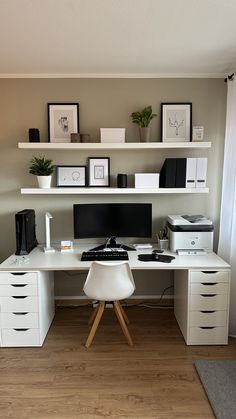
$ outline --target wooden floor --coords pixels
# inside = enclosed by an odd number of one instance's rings
[[[58,309],[52,326],[42,348],[18,348],[0,349],[0,419],[64,419],[127,418],[143,419],[152,418],[162,419],[182,418],[186,419],[195,418],[214,418],[212,411],[193,365],[195,359],[236,359],[236,341],[231,340],[229,346],[186,346],[173,315],[173,311],[138,307],[127,308],[127,313],[131,322],[130,329],[134,342],[133,348],[127,345],[113,310],[107,309],[90,350],[84,347],[88,331],[87,321],[91,313],[91,307]]]

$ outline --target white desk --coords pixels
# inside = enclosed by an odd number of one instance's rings
[[[54,315],[53,286],[53,272],[63,270],[88,270],[91,262],[81,262],[81,253],[95,246],[92,244],[75,247],[73,253],[62,253],[58,250],[54,253],[44,253],[41,247],[37,247],[25,258],[13,255],[6,259],[0,266],[0,346],[41,346],[46,336]],[[132,270],[175,270],[175,316],[187,344],[228,344],[228,322],[230,278],[230,266],[214,253],[201,256],[178,256],[169,252],[166,253],[177,257],[171,263],[151,262],[140,262],[137,257],[138,253],[150,253],[150,250],[134,251],[129,252],[129,262]]]

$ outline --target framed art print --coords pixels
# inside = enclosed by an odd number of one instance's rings
[[[110,158],[108,157],[92,157],[88,159],[89,175],[88,186],[95,187],[109,187],[110,185]]]
[[[57,187],[85,187],[86,185],[86,166],[58,166],[56,167]]]
[[[162,134],[161,132],[163,142],[186,142],[191,141],[192,123],[192,103],[161,103],[161,120]]]
[[[49,142],[70,142],[70,137],[71,133],[79,133],[79,103],[58,103],[54,104],[52,103],[48,103],[48,134]]]

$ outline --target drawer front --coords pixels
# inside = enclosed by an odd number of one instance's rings
[[[0,296],[36,296],[37,294],[37,284],[30,285],[22,282],[19,284],[14,284],[4,285],[0,285]]]
[[[34,296],[29,296],[24,297],[20,296],[16,297],[1,297],[0,295],[0,310],[2,313],[17,312],[38,312],[38,297]]]
[[[189,339],[189,343],[192,344],[198,345],[223,344],[227,344],[228,342],[228,331],[226,327],[215,327],[207,329],[205,327],[205,329],[198,327],[192,327],[190,328]]]
[[[190,274],[190,278],[191,282],[228,282],[229,280],[229,272],[227,271],[191,271]]]
[[[191,311],[190,314],[190,327],[197,326],[226,326],[227,324],[227,311],[225,310],[223,311]]]
[[[199,295],[190,295],[190,308],[189,306],[190,311],[212,310],[227,310],[228,306],[228,295],[226,294],[217,295],[217,294],[203,294]]]
[[[0,313],[0,327],[4,329],[19,328],[39,328],[39,322],[38,313],[16,312],[18,313]]]
[[[23,329],[2,329],[2,346],[39,346],[40,339],[39,336],[39,329],[25,329],[21,328]]]
[[[197,283],[191,283],[190,293],[193,294],[227,294],[228,290],[228,283],[214,282],[207,282],[199,283],[195,282]]]
[[[22,284],[20,283],[27,284],[36,284],[37,282],[37,272],[0,272],[0,283],[1,285],[14,284]]]

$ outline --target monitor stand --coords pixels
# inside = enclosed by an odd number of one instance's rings
[[[108,248],[117,248],[122,249],[128,251],[132,251],[136,250],[136,249],[130,246],[129,246],[122,244],[116,242],[116,237],[112,236],[113,237],[109,237],[104,244],[98,246],[91,249],[89,250],[92,251],[97,251],[102,250]]]

